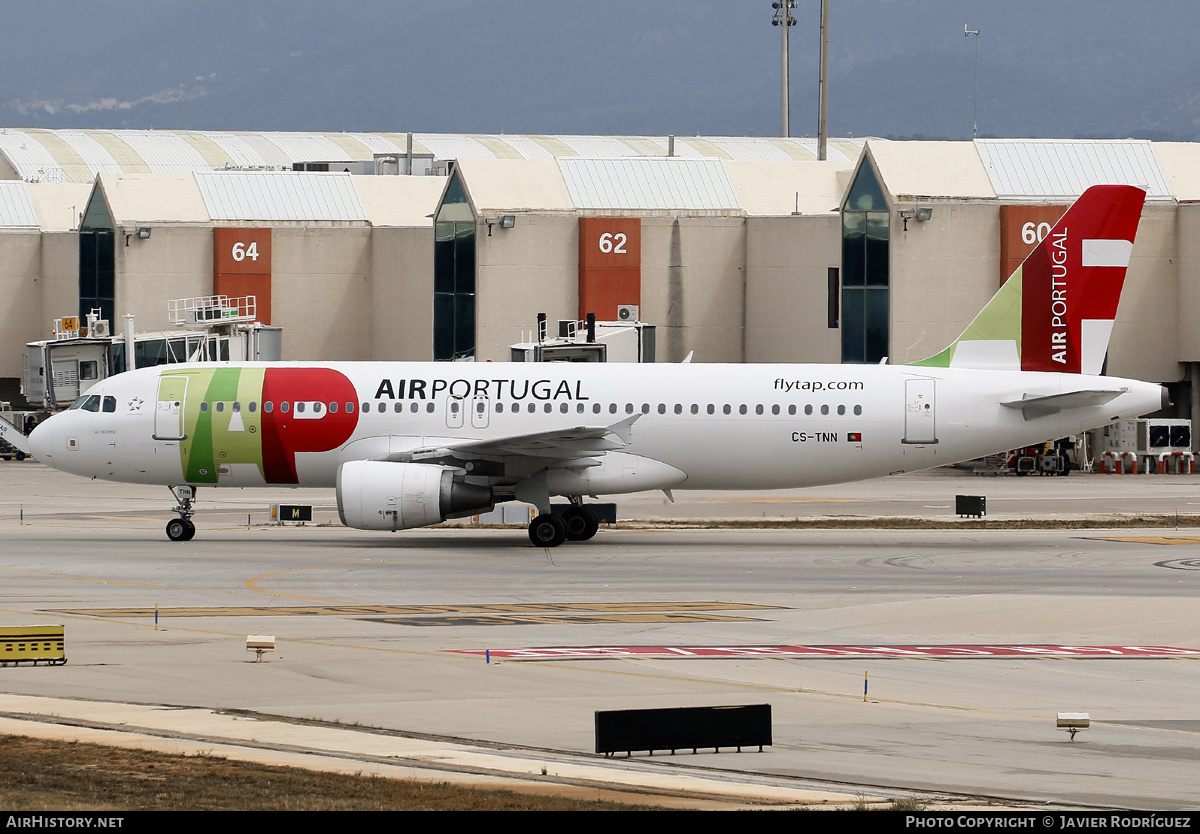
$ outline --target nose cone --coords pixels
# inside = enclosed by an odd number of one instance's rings
[[[42,463],[53,467],[53,452],[54,448],[53,439],[54,427],[49,424],[54,421],[54,417],[37,425],[29,436],[29,443],[33,456]]]

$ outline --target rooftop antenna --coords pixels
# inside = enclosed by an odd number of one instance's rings
[[[980,30],[969,30],[964,23],[964,37],[968,37],[974,35],[976,39],[975,74],[974,97],[973,139],[977,138],[978,91],[979,57],[979,48]]]

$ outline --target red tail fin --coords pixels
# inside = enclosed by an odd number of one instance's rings
[[[1092,186],[1075,202],[954,343],[935,356],[911,364],[920,366],[1041,371],[1098,374],[1102,368],[1145,196],[1141,189],[1120,185]]]
[[[1025,370],[1099,374],[1103,363],[1146,193],[1132,186],[1105,185],[1088,188],[1021,265],[1022,287],[1021,368]]]

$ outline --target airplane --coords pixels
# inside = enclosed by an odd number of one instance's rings
[[[538,509],[527,530],[532,545],[547,547],[593,538],[599,524],[583,498],[648,490],[753,490],[818,486],[937,467],[1084,431],[1167,407],[1162,385],[1100,375],[1145,196],[1132,186],[1102,185],[1087,189],[957,339],[939,354],[907,365],[484,363],[335,362],[328,363],[178,364],[143,368],[111,377],[33,430],[29,443],[37,459],[60,471],[113,481],[166,485],[178,501],[165,532],[174,542],[192,539],[195,494],[200,487],[333,487],[340,517],[349,528],[397,531],[488,511],[501,501],[525,501]],[[551,510],[555,496],[570,502],[560,517]]]

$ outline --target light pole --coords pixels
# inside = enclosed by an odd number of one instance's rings
[[[977,138],[978,93],[979,53],[979,44],[980,30],[969,30],[964,23],[964,37],[968,37],[973,34],[976,38],[975,74],[974,95],[973,139]]]
[[[788,31],[790,27],[796,25],[796,20],[792,13],[797,5],[797,0],[776,0],[771,4],[775,11],[772,21],[772,26],[782,26],[782,87],[781,91],[782,101],[781,135],[786,138],[790,135],[789,114],[789,58]]]

